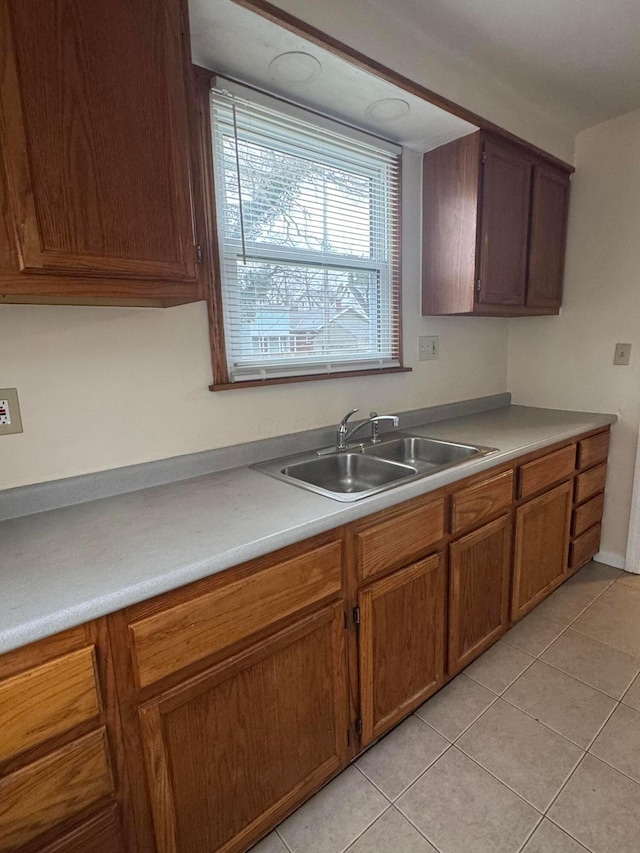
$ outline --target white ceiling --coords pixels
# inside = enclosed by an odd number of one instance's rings
[[[394,14],[404,18],[424,34],[430,42],[436,41],[505,82],[515,91],[575,132],[640,107],[640,0],[393,0]],[[375,5],[386,5],[390,0],[368,0]]]
[[[475,131],[476,127],[358,68],[230,0],[189,0],[192,49],[194,62],[207,68],[343,120],[419,151],[425,151]],[[315,79],[302,83],[291,83],[274,73],[273,60],[282,54],[301,51],[312,56],[320,63],[322,70]],[[366,109],[376,102],[388,99],[399,99],[407,103],[410,109],[407,115],[391,120],[378,118]]]

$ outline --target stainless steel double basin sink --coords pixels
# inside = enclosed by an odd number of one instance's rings
[[[425,477],[474,458],[496,452],[495,448],[464,444],[416,436],[404,433],[394,433],[385,437],[377,444],[360,444],[342,451],[321,450],[275,460],[253,466],[257,470],[289,483],[344,502],[359,500],[381,491]]]

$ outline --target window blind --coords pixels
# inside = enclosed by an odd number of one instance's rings
[[[220,87],[211,91],[212,134],[225,335],[229,379],[233,381],[398,366],[400,341],[399,242],[400,231],[399,150],[362,133],[348,134],[338,125],[295,108],[284,109],[244,98]]]

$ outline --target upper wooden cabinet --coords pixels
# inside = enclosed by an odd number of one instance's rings
[[[186,4],[179,0],[109,0],[0,0],[0,129],[2,148],[0,179],[0,300],[7,302],[75,302],[117,304],[174,304],[202,299],[202,287],[198,280],[198,242],[194,212],[200,208],[190,137],[191,72]]]
[[[569,187],[569,168],[563,169],[526,148],[483,132],[478,132],[426,153],[423,162],[423,283],[422,311],[424,315],[455,314],[510,316],[557,313],[561,303]]]

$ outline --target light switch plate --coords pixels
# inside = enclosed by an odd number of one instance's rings
[[[418,360],[420,361],[435,360],[439,358],[439,345],[438,336],[418,336]]]
[[[629,365],[630,361],[631,343],[617,343],[615,348],[613,365]]]
[[[9,434],[22,433],[23,429],[18,399],[17,389],[13,388],[7,389],[0,389],[0,436]]]

